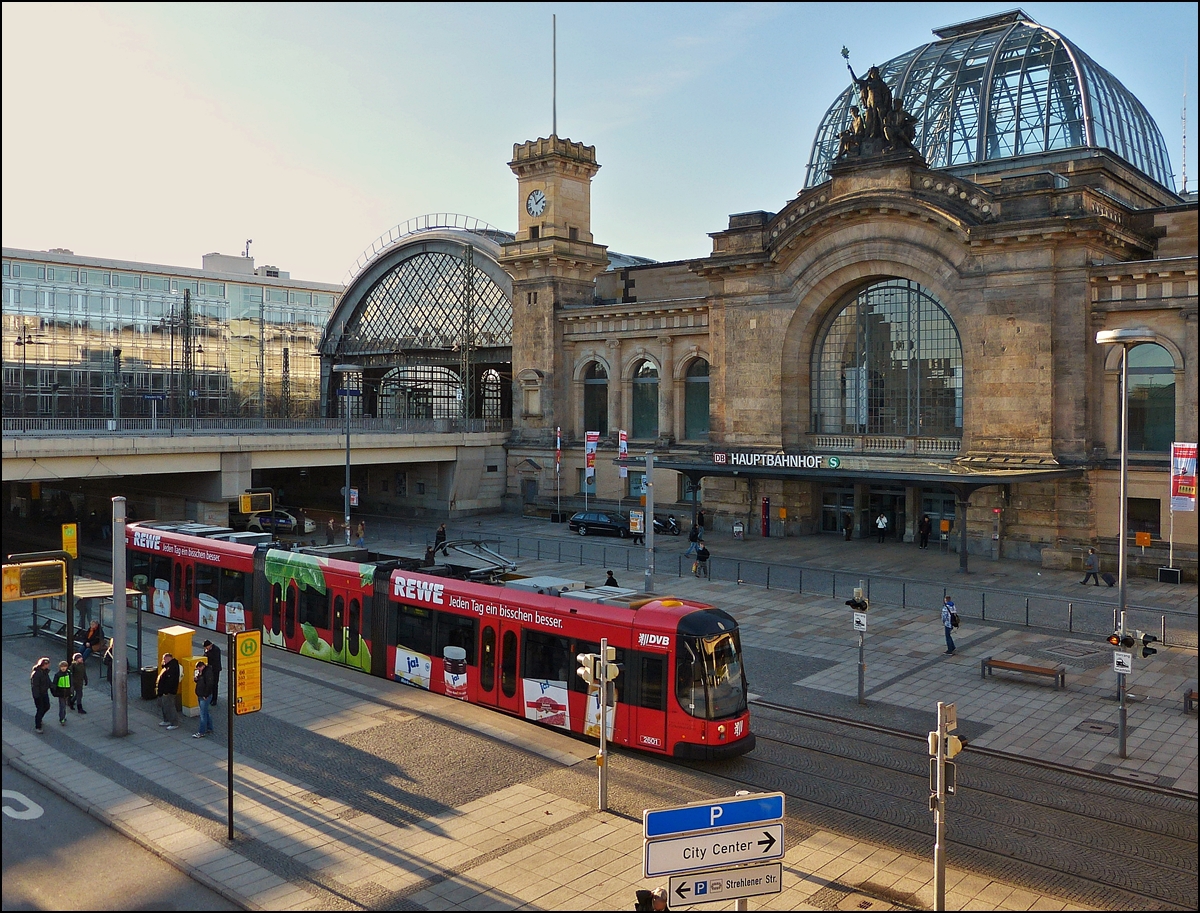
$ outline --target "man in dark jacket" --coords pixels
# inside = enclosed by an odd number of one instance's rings
[[[50,676],[50,670],[51,662],[49,657],[41,657],[31,670],[31,689],[36,711],[35,720],[35,732],[42,733],[42,720],[51,707],[50,694],[51,681]]]
[[[176,705],[176,695],[179,687],[181,671],[180,664],[168,653],[164,653],[156,682],[156,697],[163,720],[158,724],[170,730],[178,728],[180,719]]]
[[[206,639],[203,644],[203,650],[211,679],[212,689],[209,706],[215,708],[217,701],[219,680],[222,669],[222,659],[220,649],[210,640]]]
[[[209,709],[214,689],[211,667],[201,660],[196,665],[194,681],[195,691],[198,702],[199,714],[199,726],[197,732],[193,734],[193,738],[202,738],[213,731]]]
[[[448,552],[445,545],[447,538],[447,532],[444,522],[439,527],[435,534],[434,549],[435,553],[440,550],[444,556],[448,556]]]

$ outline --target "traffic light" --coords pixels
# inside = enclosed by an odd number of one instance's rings
[[[1139,643],[1142,647],[1141,657],[1146,658],[1157,653],[1157,650],[1148,645],[1158,641],[1157,637],[1141,631],[1135,631],[1134,647]]]
[[[855,587],[852,598],[844,603],[855,611],[866,612],[869,606],[869,601],[865,596],[862,587]]]
[[[1119,647],[1127,650],[1133,647],[1135,643],[1134,635],[1118,630],[1110,634],[1107,639],[1109,643],[1115,647]]]
[[[953,735],[946,736],[945,757],[948,760],[957,756],[968,744],[968,739]],[[939,738],[939,733],[931,730],[928,734],[928,743],[929,753],[931,757],[937,755]]]
[[[598,666],[599,655],[590,653],[582,653],[577,655],[577,660],[580,666],[577,672],[578,676],[589,685],[597,685],[600,681],[600,670]]]

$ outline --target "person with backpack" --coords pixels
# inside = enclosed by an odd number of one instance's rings
[[[683,555],[686,557],[695,555],[698,549],[701,536],[702,527],[697,523],[692,526],[688,536],[689,546]]]
[[[59,721],[61,725],[65,725],[69,699],[71,694],[71,679],[70,664],[66,659],[59,662],[58,670],[53,676],[51,688],[51,693],[59,699]]]
[[[701,541],[696,554],[695,571],[696,576],[703,576],[706,580],[710,578],[709,566],[710,552]]]
[[[216,707],[217,703],[220,674],[223,668],[220,648],[210,640],[206,639],[203,644],[203,651],[205,656],[212,687],[209,703],[209,708]]]
[[[958,618],[955,605],[949,595],[945,595],[944,602],[942,609],[942,621],[944,628],[945,637],[947,648],[944,655],[954,655],[955,651],[955,644],[952,637],[952,629],[958,626]]]
[[[51,707],[50,695],[52,690],[52,682],[49,671],[51,662],[49,657],[41,657],[32,669],[30,678],[32,695],[35,706],[35,724],[34,731],[39,734],[43,733],[42,722],[44,717]]]

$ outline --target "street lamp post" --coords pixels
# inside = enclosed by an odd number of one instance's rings
[[[351,543],[350,511],[351,467],[351,448],[350,439],[351,431],[350,414],[350,392],[348,386],[337,391],[343,395],[346,420],[346,450],[344,496],[344,513],[345,543],[348,547]],[[350,373],[358,373],[363,371],[362,366],[353,364],[339,364],[332,366],[332,371],[343,376]]]
[[[1136,327],[1099,331],[1096,335],[1096,343],[1102,345],[1120,345],[1122,350],[1120,388],[1120,438],[1121,442],[1119,489],[1118,569],[1120,629],[1124,631],[1127,596],[1127,550],[1128,510],[1128,366],[1129,348],[1137,344],[1154,342],[1157,338],[1147,327]],[[1118,673],[1119,711],[1119,756],[1126,758],[1126,700],[1125,675]]]

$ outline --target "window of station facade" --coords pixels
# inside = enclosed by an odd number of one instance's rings
[[[709,363],[704,358],[696,358],[688,366],[685,378],[685,423],[684,436],[686,440],[707,440],[709,429],[710,388],[709,383]]]
[[[962,431],[962,350],[958,331],[938,301],[915,282],[894,278],[868,287],[840,311],[816,344],[812,365],[812,429],[814,433],[940,437],[959,437]]]
[[[1131,451],[1152,452],[1168,452],[1174,439],[1175,427],[1175,380],[1173,359],[1167,349],[1155,344],[1142,344],[1130,348],[1128,373],[1129,377],[1129,446]]]
[[[584,398],[583,409],[584,431],[598,431],[602,438],[608,434],[608,374],[603,365],[598,362],[591,362],[584,373]]]
[[[1160,499],[1128,498],[1128,535],[1132,535],[1138,532],[1148,532],[1155,538],[1161,538],[1161,504]]]
[[[636,439],[648,439],[658,437],[658,416],[659,376],[657,367],[651,362],[647,360],[642,362],[637,366],[632,379],[632,437]]]

